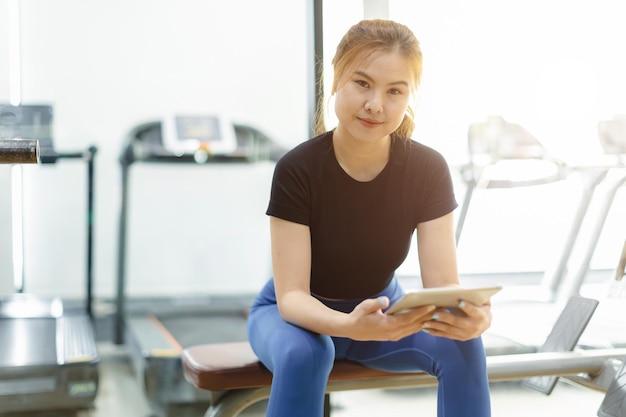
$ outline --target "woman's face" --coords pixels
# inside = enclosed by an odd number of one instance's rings
[[[406,59],[397,52],[377,52],[349,69],[340,81],[335,100],[335,110],[338,120],[336,134],[347,135],[355,140],[371,142],[386,137],[398,128],[406,112],[413,87],[411,74]]]

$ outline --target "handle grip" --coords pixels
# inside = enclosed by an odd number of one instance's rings
[[[36,164],[40,162],[40,154],[39,141],[30,139],[25,140],[17,139],[12,140],[0,140],[0,164]]]

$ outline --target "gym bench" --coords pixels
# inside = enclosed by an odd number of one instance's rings
[[[606,349],[573,350],[579,338],[590,319],[597,305],[597,301],[573,296],[562,312],[542,347],[537,352],[486,356],[489,382],[524,380],[524,385],[549,395],[560,376],[567,377],[581,385],[607,392],[602,408],[614,407],[615,411],[600,411],[602,417],[626,417],[626,405],[615,404],[614,398],[624,397],[626,372],[624,364],[618,372],[619,358],[626,358],[626,348]],[[235,417],[251,405],[269,397],[272,375],[259,361],[247,341],[192,346],[184,349],[181,359],[185,379],[200,390],[208,391],[211,404],[204,417]],[[426,373],[392,373],[368,368],[357,363],[345,360],[337,360],[332,369],[327,386],[325,415],[330,416],[329,393],[350,390],[406,388],[435,386],[438,380]]]
[[[234,417],[253,404],[269,397],[272,374],[258,360],[247,342],[199,345],[184,350],[182,360],[185,377],[197,388],[211,392],[211,406],[205,415],[207,417]],[[593,380],[600,378],[601,374],[607,370],[607,363],[614,359],[626,356],[626,348],[565,352],[547,352],[493,356],[487,357],[488,374],[490,382],[513,380],[545,376],[573,376],[583,373],[588,375],[585,379],[593,386]],[[391,373],[372,369],[347,360],[335,361],[327,387],[327,393],[352,390],[406,388],[435,386],[438,382],[435,378],[425,373]]]

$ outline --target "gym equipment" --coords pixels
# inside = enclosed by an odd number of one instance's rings
[[[614,277],[615,281],[621,281],[626,274],[626,240],[622,249],[622,250],[620,258],[618,265],[615,270],[615,274]]]
[[[565,179],[569,173],[569,169],[566,164],[550,155],[538,139],[520,125],[509,122],[500,116],[489,116],[486,121],[471,124],[468,128],[468,148],[469,162],[461,167],[461,175],[466,188],[465,196],[460,208],[456,229],[456,238],[459,242],[473,193],[478,188],[509,188],[547,184]]]
[[[576,346],[584,330],[591,319],[599,302],[595,300],[578,297],[572,297],[563,310],[559,319],[544,343],[538,350],[538,352],[555,352],[572,351]],[[524,380],[523,384],[547,395],[551,394],[557,382],[558,377],[554,375],[546,375]]]
[[[560,293],[564,281],[568,264],[576,241],[586,216],[596,188],[605,178],[610,167],[605,165],[572,167],[550,154],[537,138],[520,125],[509,122],[500,116],[489,116],[486,121],[471,124],[468,129],[468,142],[469,162],[461,167],[460,174],[467,189],[460,208],[456,231],[457,245],[460,240],[463,228],[473,195],[477,189],[492,189],[534,186],[548,184],[564,180],[571,174],[575,172],[581,175],[583,188],[575,212],[556,265],[543,273],[541,285],[545,291],[546,301],[554,301],[560,298],[566,300],[574,292],[561,297]]]
[[[127,217],[129,208],[129,175],[131,166],[136,162],[151,163],[194,164],[199,167],[208,164],[241,163],[253,163],[257,161],[275,161],[286,151],[257,129],[243,124],[224,125],[225,120],[222,116],[177,114],[168,118],[151,121],[136,126],[127,135],[120,159],[122,184],[121,189],[118,247],[118,267],[114,341],[118,344],[127,342],[131,349],[135,371],[155,414],[181,415],[175,410],[178,405],[200,401],[204,394],[185,382],[181,367],[180,356],[184,348],[195,344],[216,342],[224,340],[239,341],[247,340],[244,312],[251,302],[250,296],[220,304],[220,299],[212,299],[199,306],[195,303],[175,303],[169,304],[165,301],[138,312],[128,312],[126,296]],[[232,128],[236,142],[236,149],[228,144],[220,145],[216,131],[225,132]],[[171,129],[176,122],[182,122],[182,128]],[[215,332],[216,327],[224,332]],[[212,128],[219,125],[219,131]],[[226,135],[226,142],[231,141]]]
[[[609,213],[613,205],[618,190],[626,184],[626,116],[619,116],[609,120],[599,121],[598,126],[598,138],[607,158],[602,169],[606,171],[604,182],[607,186],[602,201],[600,209],[596,216],[590,235],[587,241],[584,254],[574,273],[565,281],[560,295],[562,299],[579,293],[581,287],[588,273],[590,264]],[[619,266],[615,277],[618,281]],[[625,265],[621,264],[622,276]]]
[[[577,376],[596,389],[607,390],[607,386],[597,384],[603,374],[612,374],[612,366],[606,364],[620,358],[626,359],[626,349],[571,350],[584,330],[598,303],[594,300],[575,297],[569,301],[539,352],[507,355],[487,355],[488,378],[491,382],[523,379],[533,377],[550,377],[549,387],[558,376]],[[211,417],[234,417],[253,404],[269,397],[272,375],[257,359],[247,342],[198,345],[184,349],[182,362],[185,376],[192,385],[206,391],[210,396],[211,405],[204,416]],[[435,378],[425,373],[391,373],[370,369],[352,361],[336,361],[327,386],[327,394],[338,391],[380,388],[388,389],[433,386],[437,383]],[[329,400],[327,396],[325,416],[330,416]],[[568,341],[565,345],[560,341],[563,336]],[[585,373],[587,377],[581,377],[579,373]]]
[[[84,312],[64,310],[62,301],[58,298],[46,300],[20,294],[0,300],[0,411],[5,412],[25,412],[47,410],[78,410],[92,407],[98,388],[98,365],[99,359],[89,317]]]
[[[7,163],[16,163],[20,160],[31,163],[38,158],[40,163],[54,163],[61,159],[83,159],[87,164],[88,187],[87,192],[87,292],[85,308],[68,309],[59,298],[47,299],[24,293],[23,284],[16,294],[0,298],[0,410],[4,413],[27,413],[45,410],[73,413],[78,410],[92,407],[98,390],[98,356],[91,318],[93,239],[93,198],[95,146],[84,151],[68,153],[56,152],[52,145],[51,132],[52,106],[2,105],[0,109],[0,153],[0,160]]]
[[[36,140],[40,149],[40,157],[42,163],[48,163],[55,162],[58,158],[63,156],[55,151],[53,144],[52,126],[53,120],[53,107],[49,105],[13,105],[0,103],[0,139],[9,140]],[[17,142],[14,146],[26,146],[26,142]]]
[[[225,155],[231,154],[237,150],[237,141],[234,126],[231,121],[227,120],[221,115],[185,114],[177,114],[163,118],[163,147],[176,155],[193,154],[197,159],[198,151],[214,155],[218,154]]]
[[[600,408],[598,412],[598,417],[622,417],[626,416],[626,360],[623,360],[621,367],[617,372],[611,384],[608,389]]]
[[[36,140],[0,140],[0,164],[38,164],[40,161],[40,155],[39,142]]]

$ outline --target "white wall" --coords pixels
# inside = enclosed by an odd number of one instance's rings
[[[289,147],[308,138],[306,1],[278,0],[192,1],[22,0],[22,103],[51,102],[55,107],[55,133],[58,150],[81,150],[94,143],[99,149],[97,160],[95,291],[98,297],[111,297],[115,292],[118,208],[120,184],[118,158],[125,134],[134,125],[173,110],[223,111],[237,121],[250,123]],[[440,2],[389,0],[390,17],[408,24],[420,39],[424,52],[424,77],[419,96],[416,138],[442,151],[454,166],[465,159],[467,124],[497,113],[528,127],[554,151],[572,160],[598,152],[595,135],[596,120],[626,111],[626,61],[622,53],[626,27],[622,25],[620,0],[581,1],[451,0]],[[180,167],[136,164],[131,170],[128,286],[130,295],[150,295],[254,291],[269,274],[269,247],[265,212],[272,167],[267,165],[216,167]],[[462,272],[544,270],[559,251],[580,188],[575,179],[555,187],[478,195],[467,220],[459,255]],[[84,166],[75,160],[48,166],[25,167],[27,290],[40,294],[81,297],[84,277]],[[362,0],[325,1],[325,54],[328,63],[343,32],[362,17]],[[624,193],[620,192],[594,259],[593,267],[613,267],[623,235]],[[0,180],[0,292],[7,292],[11,273],[6,245],[10,226],[6,218],[8,177],[1,169]],[[7,47],[5,13],[0,12],[0,101],[8,101]],[[5,11],[9,0],[0,0],[0,10]],[[414,259],[409,260],[407,272],[414,271]],[[459,184],[459,201],[464,192]]]
[[[95,272],[96,296],[111,296],[115,292],[117,231],[120,181],[118,159],[125,133],[134,125],[172,111],[221,111],[236,121],[251,124],[282,143],[299,143],[308,136],[307,91],[306,3],[287,0],[210,2],[187,1],[125,1],[22,0],[22,103],[51,102],[55,107],[55,135],[57,148],[62,151],[82,150],[93,144],[98,146],[96,181],[97,185],[95,221],[96,245]],[[131,218],[128,273],[130,294],[152,295],[193,292],[195,287],[223,292],[255,289],[269,274],[265,211],[271,170],[264,166],[240,166],[222,170],[206,167],[175,169],[163,166],[148,167],[136,165],[131,170]],[[26,289],[44,295],[81,296],[84,287],[85,253],[84,237],[85,195],[85,164],[67,160],[51,166],[27,167],[25,175],[26,211]],[[188,230],[187,220],[197,226],[196,234],[178,240],[168,239],[168,233],[180,222],[181,230]],[[8,101],[8,76],[3,70],[0,79],[0,101]],[[190,247],[193,259],[180,259],[177,255]],[[5,63],[6,49],[3,32],[0,56]],[[195,249],[205,248],[203,260],[196,259]],[[165,257],[162,253],[167,246],[177,256]],[[234,246],[240,250],[237,262],[232,262]],[[0,10],[7,10],[8,0],[0,0]],[[4,261],[0,271],[6,277],[8,268]],[[225,209],[238,217],[225,216]]]

